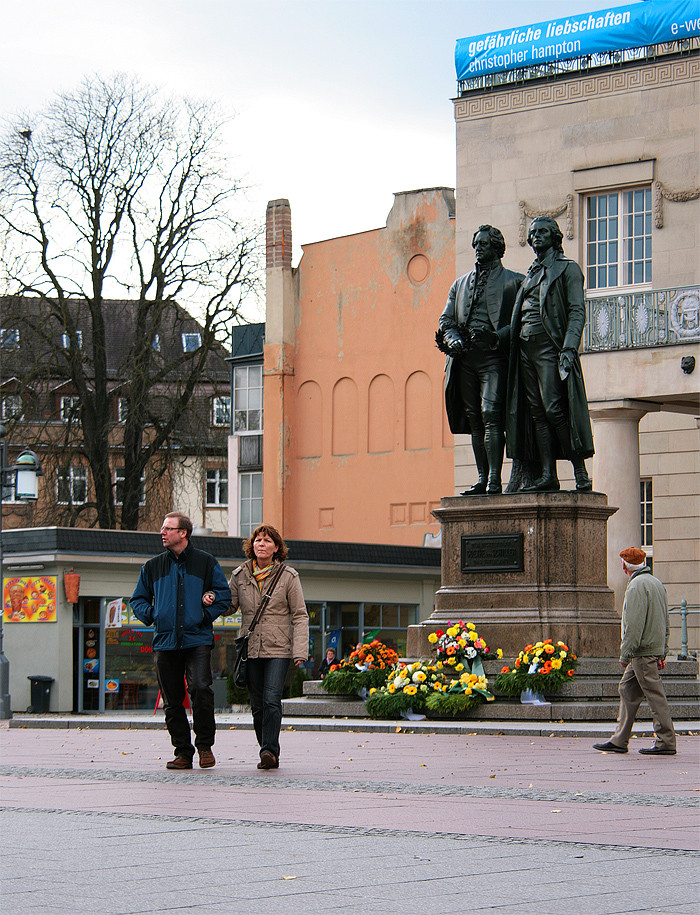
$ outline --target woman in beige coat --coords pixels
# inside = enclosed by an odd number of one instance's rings
[[[286,565],[272,592],[271,597],[249,639],[247,671],[249,694],[255,732],[260,748],[260,770],[279,767],[279,738],[282,715],[282,692],[291,659],[298,667],[308,659],[309,621],[298,573]],[[287,558],[287,547],[278,531],[270,524],[261,524],[243,544],[247,561],[233,571],[229,582],[233,609],[241,611],[241,635],[246,633],[261,602],[281,563]]]

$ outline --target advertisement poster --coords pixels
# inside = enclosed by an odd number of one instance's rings
[[[128,601],[122,597],[106,602],[105,615],[105,629],[116,628],[120,628],[128,622]]]
[[[56,622],[56,576],[46,576],[44,577],[16,577],[3,579],[3,618],[5,622]]]

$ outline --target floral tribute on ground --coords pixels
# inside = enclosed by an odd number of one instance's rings
[[[375,638],[370,642],[362,645],[351,652],[349,656],[332,665],[322,682],[322,687],[328,692],[334,694],[351,694],[385,685],[390,670],[398,663],[398,653]]]
[[[441,688],[445,681],[445,677],[434,664],[423,661],[417,661],[410,664],[398,662],[389,673],[385,685],[371,689],[366,701],[368,714],[374,718],[396,719],[409,710],[417,714],[426,714],[426,699],[433,691]]]
[[[559,692],[565,682],[573,679],[578,658],[562,640],[555,642],[550,638],[526,646],[519,654],[512,667],[505,665],[495,680],[495,689],[506,696],[518,696],[523,692],[528,690],[543,694]]]
[[[494,700],[483,668],[482,657],[503,657],[500,648],[496,654],[491,654],[486,642],[479,636],[473,623],[448,623],[446,631],[440,630],[428,636],[437,656],[431,661],[421,660],[411,664],[399,663],[390,672],[385,685],[371,690],[367,700],[367,710],[371,717],[395,719],[409,712],[435,718],[456,717],[468,712],[485,702]]]

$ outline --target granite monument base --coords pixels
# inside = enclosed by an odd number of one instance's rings
[[[608,506],[606,494],[596,493],[559,492],[553,493],[520,493],[489,496],[445,497],[434,514],[442,524],[441,588],[437,591],[434,611],[428,619],[407,629],[407,657],[429,657],[432,649],[427,636],[452,621],[472,622],[493,651],[502,647],[505,658],[514,658],[526,644],[547,638],[563,641],[582,658],[617,658],[620,641],[620,621],[614,605],[614,592],[607,586],[607,519],[618,509]]]

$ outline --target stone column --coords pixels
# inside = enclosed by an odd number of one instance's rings
[[[627,579],[621,569],[620,550],[629,546],[639,546],[641,535],[640,505],[639,434],[639,420],[648,412],[659,409],[658,404],[625,399],[616,401],[589,402],[589,410],[593,426],[595,449],[593,461],[593,491],[606,493],[610,506],[616,506],[619,510],[609,519],[607,527],[607,558],[608,586],[615,592],[615,607],[617,614],[621,615]]]

